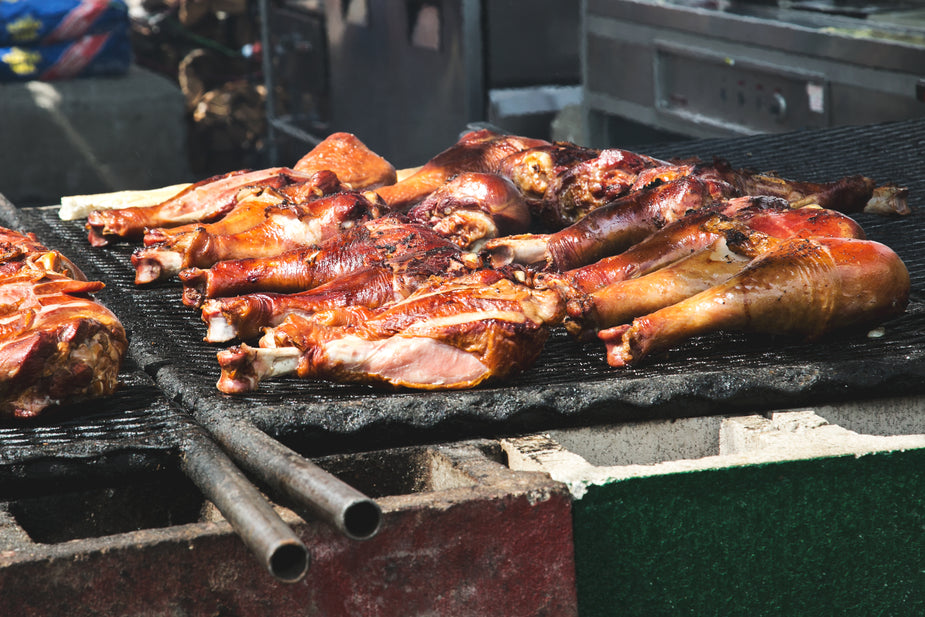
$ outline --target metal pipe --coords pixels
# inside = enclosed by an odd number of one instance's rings
[[[381,509],[375,501],[271,437],[250,423],[222,418],[214,418],[203,423],[206,428],[234,459],[251,473],[292,501],[294,507],[306,510],[313,516],[323,520],[351,539],[362,540],[371,538],[378,532],[381,520]]]
[[[266,129],[267,135],[267,149],[269,164],[275,166],[278,156],[275,129],[276,106],[275,93],[275,82],[272,58],[273,54],[272,43],[270,33],[268,0],[258,0],[261,40],[261,58],[266,96],[265,116],[267,125]]]
[[[194,430],[182,443],[181,467],[186,474],[197,486],[206,498],[213,503],[231,525],[245,544],[271,574],[280,581],[290,583],[300,581],[307,572],[310,560],[307,549],[289,526],[283,521],[270,504],[216,444],[202,433]]]

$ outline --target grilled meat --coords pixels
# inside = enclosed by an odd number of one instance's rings
[[[395,259],[388,259],[353,270],[307,291],[296,293],[254,293],[238,296],[207,300],[202,307],[202,318],[208,326],[206,342],[224,342],[235,338],[246,340],[256,337],[263,328],[278,325],[289,315],[295,313],[308,315],[329,309],[356,306],[374,309],[405,299],[420,287],[436,279],[446,281],[474,270],[479,265],[477,261],[469,261],[453,245],[414,253]]]
[[[335,236],[317,246],[299,248],[270,257],[219,261],[209,269],[189,268],[179,272],[184,286],[183,302],[191,306],[199,306],[204,299],[265,291],[289,293],[308,290],[366,267],[387,262],[440,253],[456,256],[462,253],[459,247],[429,227],[409,221],[399,215],[389,215],[364,222]]]
[[[0,417],[22,418],[36,416],[51,406],[111,394],[118,386],[118,374],[127,345],[125,331],[115,315],[91,298],[90,294],[103,288],[103,283],[87,280],[84,274],[65,257],[40,245],[33,235],[0,228],[0,378]]]
[[[144,233],[143,242],[145,246],[175,242],[183,235],[204,230],[211,235],[223,235],[245,231],[258,225],[265,219],[265,213],[268,206],[284,203],[303,203],[343,191],[344,187],[332,171],[320,171],[314,173],[305,180],[277,188],[254,186],[242,188],[236,197],[236,203],[226,215],[212,223],[197,222],[179,226],[147,228]]]
[[[277,188],[289,183],[308,179],[308,175],[299,173],[286,168],[272,168],[258,171],[238,171],[200,181],[185,189],[175,196],[157,205],[93,211],[89,213],[87,219],[88,238],[92,246],[104,246],[114,237],[131,239],[141,237],[146,228],[176,226],[194,222],[206,222],[218,219],[236,206],[238,193],[242,188],[253,186]]]
[[[833,211],[811,208],[792,210],[784,203],[783,209],[748,207],[729,216],[718,212],[706,217],[694,214],[700,234],[688,236],[704,241],[713,240],[679,260],[659,269],[631,278],[614,281],[587,294],[573,294],[568,304],[565,326],[571,333],[584,337],[595,334],[598,329],[618,325],[677,302],[725,281],[743,269],[754,258],[776,246],[776,239],[803,237],[838,237],[864,239],[864,232],[850,217]],[[669,241],[667,253],[677,255],[677,245]],[[645,241],[652,246],[660,234],[656,234]]]
[[[525,232],[531,224],[531,216],[523,196],[509,180],[494,174],[471,172],[464,172],[451,179],[408,212],[409,219],[427,225],[465,250],[477,250],[489,239],[504,235]]]
[[[817,339],[836,329],[874,323],[902,314],[908,301],[910,282],[908,271],[898,256],[886,246],[872,241],[840,238],[795,238],[781,241],[775,248],[762,254],[729,280],[679,302],[624,324],[599,332],[599,338],[606,343],[608,363],[616,367],[639,363],[652,354],[669,349],[690,338],[719,331],[739,331],[798,336],[808,340]]]
[[[487,130],[477,130],[463,135],[457,143],[437,155],[412,174],[392,185],[377,189],[378,193],[389,207],[397,211],[404,211],[418,203],[458,174],[467,172],[493,173],[498,170],[502,160],[512,154],[534,147],[549,145],[546,141],[521,137],[503,135]]]
[[[555,229],[565,227],[583,218],[591,211],[627,193],[636,185],[639,174],[644,171],[665,166],[666,162],[624,150],[616,149],[599,150],[581,147],[570,143],[559,142],[554,144],[533,147],[505,158],[500,164],[499,173],[511,179],[524,194],[532,211],[538,220]]]
[[[238,192],[245,187],[280,188],[293,183],[311,182],[312,176],[318,171],[332,172],[344,186],[358,190],[377,187],[395,181],[395,170],[389,163],[371,151],[351,134],[335,133],[321,142],[291,168],[279,167],[254,171],[241,170],[203,180],[192,185],[173,197],[159,204],[152,206],[90,212],[87,223],[90,243],[95,246],[105,245],[111,237],[131,238],[140,237],[146,228],[171,227],[188,224],[214,221],[224,216],[237,204]]]
[[[377,204],[372,203],[361,193],[345,192],[301,204],[280,203],[266,208],[263,220],[256,226],[238,233],[213,235],[203,228],[177,238],[175,242],[153,245],[136,250],[132,256],[132,263],[136,270],[135,284],[143,284],[166,278],[178,273],[181,269],[193,267],[205,268],[223,260],[279,255],[284,251],[318,244],[363,221],[378,215]]]
[[[281,325],[266,332],[258,348],[242,344],[217,354],[222,372],[217,388],[226,393],[254,390],[262,379],[296,373],[299,377],[400,386],[421,389],[449,389],[470,388],[489,379],[503,379],[533,364],[548,336],[548,325],[561,319],[563,305],[557,293],[536,290],[498,271],[486,270],[464,277],[423,287],[406,299],[376,310],[355,307],[325,311],[310,317],[292,315]]]
[[[550,234],[526,234],[506,237],[486,242],[485,251],[494,265],[513,263],[536,266],[554,271],[574,268],[626,249],[668,224],[684,216],[687,212],[709,206],[732,193],[731,187],[724,182],[704,175],[688,175],[671,182],[636,191],[592,211],[581,220],[560,231]]]
[[[395,168],[383,158],[373,152],[355,136],[349,133],[339,132],[329,135],[292,166],[295,171],[305,174],[312,174],[319,171],[332,171],[345,187],[353,190],[372,189],[395,183],[397,176]]]

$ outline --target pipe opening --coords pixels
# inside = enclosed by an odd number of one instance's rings
[[[269,568],[271,572],[278,580],[289,583],[294,583],[303,578],[309,568],[309,557],[307,549],[301,544],[290,543],[279,546],[272,554],[269,561]]]
[[[381,517],[381,511],[378,505],[372,500],[361,500],[349,505],[344,513],[344,528],[348,536],[354,539],[360,540],[369,539],[377,533],[379,528]]]

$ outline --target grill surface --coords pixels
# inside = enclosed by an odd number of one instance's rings
[[[35,232],[42,241],[72,257],[90,275],[108,283],[98,298],[118,314],[129,332],[131,358],[166,396],[202,419],[214,414],[246,417],[273,436],[319,453],[506,433],[605,420],[742,412],[884,396],[921,395],[925,390],[925,212],[925,120],[882,125],[732,139],[702,140],[650,146],[639,150],[659,157],[723,157],[737,167],[749,167],[799,179],[823,181],[858,173],[909,188],[912,214],[906,217],[856,216],[871,239],[882,241],[898,252],[911,271],[913,291],[907,314],[886,324],[883,338],[870,338],[858,331],[804,346],[791,340],[720,335],[696,340],[645,366],[617,371],[605,364],[603,345],[580,345],[559,331],[552,336],[536,366],[509,382],[462,392],[410,392],[288,379],[265,382],[257,393],[227,397],[214,389],[219,372],[215,354],[221,348],[202,343],[205,327],[197,312],[182,305],[177,281],[145,289],[134,287],[129,245],[91,249],[81,222],[61,222],[54,207],[7,212],[1,223]],[[173,431],[183,431],[183,421],[149,383],[129,371],[126,387],[111,401],[87,405],[98,414],[50,424],[0,429],[0,446],[14,445],[12,457],[44,453],[108,451],[118,443],[156,448],[171,447]],[[48,448],[41,446],[43,431],[59,436]]]

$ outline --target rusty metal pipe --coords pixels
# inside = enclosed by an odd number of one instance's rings
[[[212,502],[263,566],[278,580],[288,583],[297,582],[303,578],[309,567],[309,554],[303,543],[280,517],[272,506],[217,445],[200,432],[188,436],[182,445],[181,465],[185,473],[197,486],[206,498]]]
[[[217,418],[205,423],[206,428],[234,459],[248,471],[292,501],[294,508],[306,510],[313,516],[323,520],[351,539],[364,540],[372,537],[378,532],[381,520],[381,509],[375,501],[271,437],[250,423]]]

